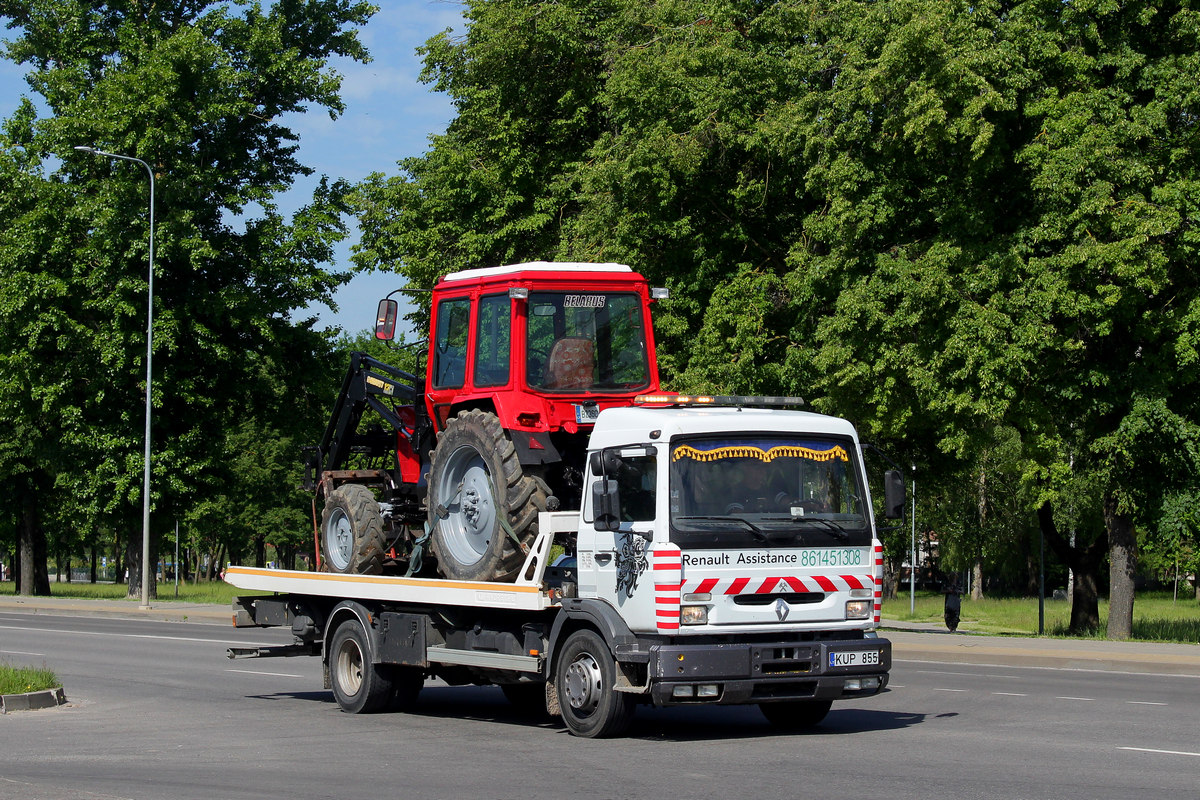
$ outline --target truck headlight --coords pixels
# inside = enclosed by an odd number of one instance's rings
[[[681,607],[681,614],[680,623],[683,625],[705,625],[708,621],[708,607],[704,605],[686,605]]]
[[[871,600],[851,600],[846,603],[846,610],[845,617],[847,620],[870,619],[873,609],[873,604]]]

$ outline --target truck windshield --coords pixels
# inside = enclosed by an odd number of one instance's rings
[[[721,546],[763,547],[864,546],[871,543],[867,506],[853,455],[855,451],[852,441],[804,436],[747,436],[678,440],[671,450],[670,483],[671,539],[683,548]]]
[[[529,298],[526,336],[527,382],[531,388],[548,391],[579,392],[632,392],[644,389],[650,384],[643,307],[639,295],[632,293],[600,293],[532,292]]]

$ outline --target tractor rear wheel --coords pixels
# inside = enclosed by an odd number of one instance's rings
[[[377,499],[368,487],[358,484],[346,484],[333,491],[327,496],[321,523],[321,542],[325,564],[331,572],[353,574],[378,574],[382,572],[385,549],[382,517]]]
[[[546,508],[546,491],[542,482],[523,473],[513,444],[494,414],[470,409],[449,420],[432,453],[428,484],[428,518],[433,535],[432,543],[440,574],[453,580],[504,581],[513,579],[521,568],[526,551],[537,533],[537,514]]]

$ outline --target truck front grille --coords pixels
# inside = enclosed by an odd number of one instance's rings
[[[755,648],[752,654],[752,667],[755,673],[761,675],[775,675],[804,674],[813,672],[813,648],[806,646],[776,646]]]
[[[787,593],[741,594],[732,598],[735,604],[746,606],[761,606],[772,605],[778,600],[783,600],[790,605],[814,604],[822,602],[826,595],[819,592],[808,592],[798,593]]]

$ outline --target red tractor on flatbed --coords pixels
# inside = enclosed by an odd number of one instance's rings
[[[649,307],[667,294],[624,265],[535,262],[502,267],[465,270],[443,276],[433,288],[431,328],[424,379],[355,352],[322,442],[309,453],[306,485],[325,501],[318,536],[323,570],[346,573],[419,573],[431,553],[442,577],[461,580],[508,580],[515,576],[535,535],[538,511],[579,508],[587,440],[600,409],[631,405],[637,395],[658,392],[659,382]],[[380,304],[376,337],[392,339],[398,304],[389,298]],[[366,409],[372,408],[380,419],[359,430]]]

